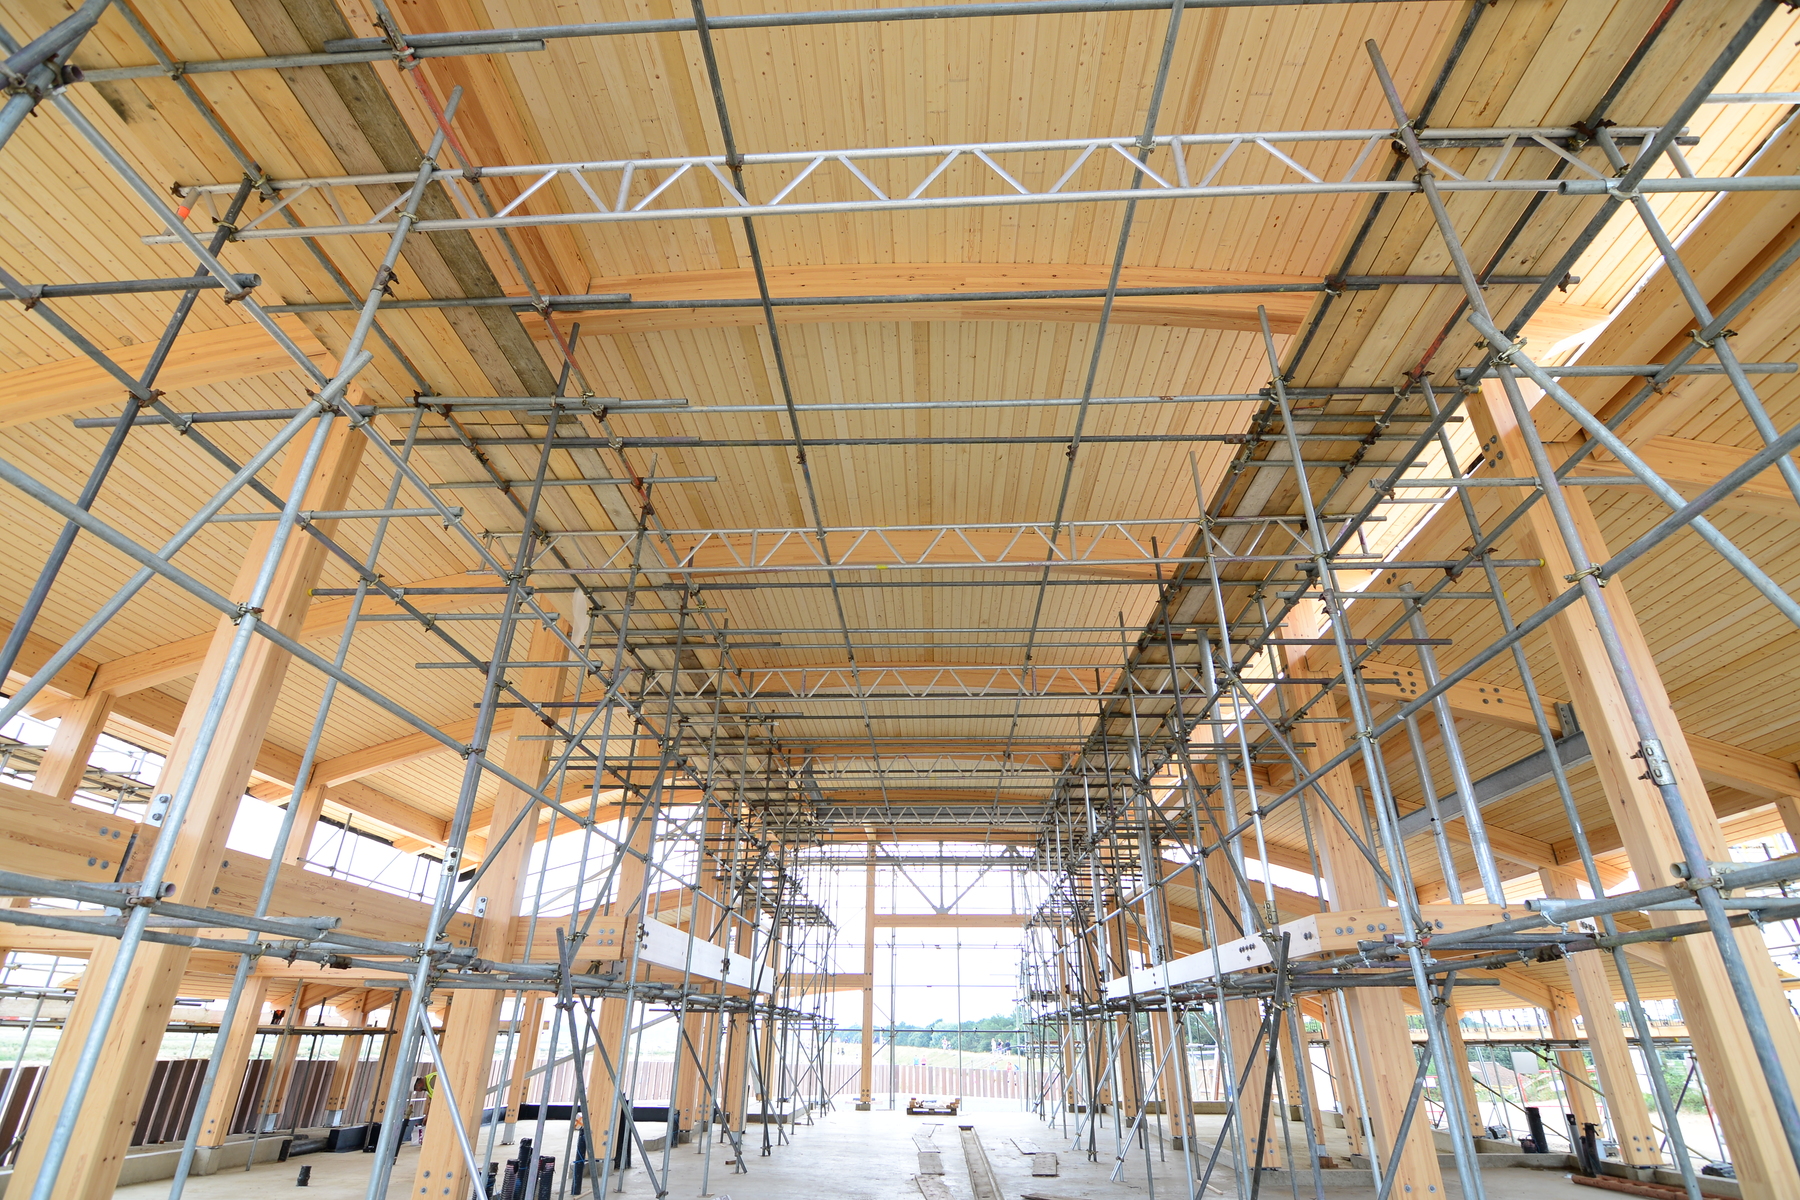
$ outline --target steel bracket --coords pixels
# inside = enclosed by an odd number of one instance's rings
[[[1643,759],[1648,769],[1645,777],[1659,786],[1672,786],[1676,781],[1672,766],[1659,739],[1649,738],[1641,741],[1639,753],[1633,756]]]

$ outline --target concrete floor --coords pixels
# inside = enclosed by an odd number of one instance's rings
[[[972,1197],[956,1120],[880,1112],[858,1113],[846,1108],[793,1131],[788,1145],[774,1145],[768,1158],[760,1155],[760,1130],[752,1130],[746,1148],[748,1172],[734,1175],[725,1145],[713,1145],[709,1188],[702,1193],[702,1145],[679,1146],[672,1152],[669,1195],[679,1200],[707,1195],[724,1200],[795,1200],[804,1196],[849,1200],[920,1200],[916,1135],[932,1132],[945,1169],[944,1181],[956,1200]],[[1099,1163],[1089,1163],[1059,1131],[1024,1113],[978,1112],[960,1118],[976,1126],[1006,1200],[1031,1192],[1060,1200],[1095,1200],[1150,1195],[1142,1150],[1131,1156],[1117,1184],[1107,1180],[1114,1165],[1109,1144],[1102,1146]],[[367,1154],[320,1154],[192,1180],[184,1193],[192,1200],[235,1200],[281,1194],[312,1200],[362,1200],[372,1160]],[[1503,1167],[1483,1172],[1487,1200],[1592,1200],[1599,1192],[1570,1183],[1563,1172]],[[1170,1149],[1154,1169],[1154,1195],[1172,1198],[1186,1195],[1181,1155]],[[1060,1177],[1035,1179],[1013,1139],[1059,1155]],[[415,1196],[412,1181],[418,1148],[404,1147],[387,1196],[392,1200]],[[117,1189],[117,1200],[165,1200],[167,1181]],[[654,1190],[641,1164],[624,1174],[624,1194],[650,1198]],[[1209,1196],[1235,1197],[1237,1188],[1223,1167],[1215,1175]],[[1365,1200],[1374,1196],[1374,1189],[1333,1187],[1328,1194],[1334,1200]],[[561,1157],[565,1127],[553,1122],[547,1129],[548,1151]],[[1284,1184],[1276,1190],[1266,1181],[1260,1192],[1271,1200],[1283,1200],[1294,1193]],[[294,1183],[301,1165],[312,1166],[311,1187],[300,1193]],[[1462,1200],[1453,1176],[1447,1180],[1446,1200]],[[1299,1195],[1310,1196],[1310,1176],[1305,1176]],[[1200,1118],[1204,1134],[1218,1119]],[[651,1161],[660,1170],[660,1151]]]

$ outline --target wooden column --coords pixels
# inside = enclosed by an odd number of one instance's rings
[[[334,1068],[325,1106],[328,1113],[336,1114],[334,1124],[347,1124],[343,1114],[348,1105],[366,1038],[365,1034],[355,1033],[343,1037],[337,1062]],[[361,999],[335,1006],[346,1021],[353,1017],[357,1026],[366,1025],[365,1007],[369,993],[365,993]]]
[[[1746,1198],[1800,1197],[1800,1181],[1721,960],[1710,935],[1681,938],[1667,945],[1668,970]],[[1549,623],[1549,632],[1580,724],[1587,738],[1608,804],[1640,887],[1656,888],[1679,883],[1670,866],[1684,859],[1661,793],[1644,778],[1637,734],[1587,604],[1577,601]],[[1711,801],[1632,606],[1625,579],[1613,579],[1604,588],[1607,604],[1706,856],[1716,861],[1730,857]],[[1746,926],[1736,935],[1789,1081],[1800,1085],[1800,1034],[1759,929]],[[1521,549],[1544,563],[1525,572],[1541,603],[1562,592],[1575,569],[1545,503],[1539,502],[1515,528]],[[1530,461],[1509,404],[1497,386],[1486,384],[1468,409],[1488,461],[1507,473],[1530,474]],[[1565,492],[1578,533],[1592,562],[1603,562],[1610,553],[1580,488]],[[1649,915],[1654,925],[1678,924],[1692,917],[1663,911]]]
[[[204,1147],[219,1147],[228,1137],[231,1120],[241,1096],[246,1073],[261,1021],[269,982],[267,978],[251,975],[246,979],[232,1028],[220,1032],[226,1041],[215,1086],[209,1100],[197,1145]]]
[[[1114,1086],[1108,1067],[1110,1052],[1109,1026],[1104,1020],[1090,1018],[1083,1021],[1081,1036],[1085,1037],[1086,1078],[1081,1081],[1082,1088],[1089,1093],[1099,1112],[1112,1102]],[[1090,999],[1104,997],[1105,967],[1103,944],[1096,930],[1089,927],[1076,931],[1076,945],[1079,955],[1079,972],[1083,982],[1083,995]]]
[[[1230,1073],[1231,1087],[1239,1089],[1239,1109],[1245,1161],[1241,1169],[1248,1172],[1258,1159],[1258,1133],[1265,1107],[1271,1102],[1267,1069],[1270,1044],[1267,1038],[1257,1042],[1263,1021],[1261,1002],[1253,999],[1233,999],[1221,1004],[1232,1053],[1229,1059],[1221,1052],[1221,1071]],[[1214,903],[1216,932],[1222,941],[1234,940],[1238,933],[1240,887],[1223,850],[1214,852],[1206,857],[1206,875],[1210,886],[1217,894]],[[1279,1117],[1271,1111],[1267,1134],[1261,1142],[1261,1161],[1268,1166],[1282,1165]],[[1246,931],[1244,936],[1254,936],[1254,931]]]
[[[1144,1075],[1134,1018],[1126,1013],[1112,1018],[1109,1038],[1116,1040],[1116,1052],[1113,1077],[1117,1102],[1128,1123],[1140,1111],[1145,1092]],[[1124,916],[1116,916],[1107,923],[1105,943],[1108,948],[1108,960],[1100,982],[1103,995],[1106,982],[1129,973],[1129,962],[1126,951],[1126,932]],[[1106,906],[1117,913],[1121,907],[1121,898],[1114,894]]]
[[[305,984],[296,984],[289,997],[287,1009],[280,1023],[286,1027],[278,1041],[257,1109],[258,1125],[263,1128],[275,1128],[273,1119],[281,1113],[291,1082],[300,1042],[296,1029],[303,1024],[305,1010]]]
[[[1155,1080],[1156,1093],[1165,1115],[1165,1128],[1171,1132],[1177,1149],[1186,1144],[1185,1139],[1193,1135],[1193,1095],[1191,1081],[1186,1077],[1187,1061],[1184,1032],[1180,1024],[1180,1013],[1173,1020],[1165,1010],[1152,1010],[1148,1015],[1151,1049],[1151,1072]]]
[[[756,1106],[765,1123],[775,1111],[783,1082],[778,1076],[777,1022],[765,1014],[759,1033],[757,1071],[751,1075]],[[781,978],[783,945],[777,927],[767,939],[767,965],[762,975],[768,990],[762,1006],[770,1007]]]
[[[759,1033],[748,1012],[738,1012],[731,1016],[726,1032],[723,1097],[728,1128],[742,1136],[747,1128],[747,1116],[753,1104],[750,1064],[752,1043]],[[747,905],[748,881],[754,873],[756,860],[762,854],[748,838],[735,841],[731,860],[733,877],[727,884],[728,901],[736,908],[726,941],[737,953],[754,960],[758,952],[757,908]],[[746,805],[740,815],[743,830],[750,827],[750,815]],[[768,979],[766,966],[760,976]]]
[[[725,1113],[726,1127],[740,1135],[746,1127],[749,1046],[752,1032],[746,1012],[731,1013],[727,1031],[724,1088],[721,1106]]]
[[[529,1073],[535,1066],[538,1044],[544,1021],[545,994],[530,992],[523,1001],[524,1009],[519,1022],[517,1041],[514,1048],[510,1080],[506,1096],[505,1132],[504,1143],[511,1144],[521,1108],[525,1104],[532,1089],[532,1080]]]
[[[1309,1051],[1304,1042],[1297,1049],[1291,1042],[1287,1023],[1284,1017],[1282,1021],[1281,1065],[1287,1102],[1289,1107],[1288,1118],[1292,1119],[1292,1112],[1297,1112],[1303,1103],[1298,1066],[1298,1062],[1309,1062]],[[1322,1129],[1322,1113],[1319,1107],[1317,1091],[1311,1086],[1312,1080],[1307,1078],[1306,1096],[1311,1102],[1309,1111],[1315,1130]],[[1296,1024],[1301,1028],[1301,1037],[1305,1039],[1304,1014],[1296,1008]],[[1302,1144],[1303,1138],[1295,1137],[1295,1145]]]
[[[1572,1012],[1559,998],[1551,1014],[1552,1032],[1558,1037],[1576,1037],[1576,1013],[1580,1016],[1623,1162],[1635,1165],[1653,1165],[1664,1161],[1659,1151],[1659,1136],[1654,1129],[1601,957],[1598,953],[1572,954],[1565,960],[1578,1011]],[[1543,869],[1539,875],[1548,896],[1571,899],[1580,898],[1579,889],[1573,876],[1565,870]],[[1571,1107],[1579,1122],[1599,1122],[1598,1110],[1591,1091],[1570,1083]],[[1578,1051],[1559,1052],[1558,1061],[1579,1079],[1586,1079],[1585,1057]]]
[[[1295,1060],[1284,1018],[1281,1022],[1281,1042],[1278,1057],[1281,1080],[1281,1090],[1274,1099],[1275,1111],[1280,1114],[1279,1118],[1272,1117],[1271,1129],[1279,1139],[1279,1126],[1276,1122],[1292,1120],[1300,1105],[1300,1095]],[[1303,1160],[1304,1154],[1303,1150],[1299,1157]],[[1298,1142],[1304,1139],[1294,1139]]]
[[[440,1044],[439,1081],[416,1170],[413,1194],[441,1200],[462,1200],[472,1186],[453,1122],[460,1121],[472,1141],[478,1133],[495,1051],[502,991],[459,991],[447,1014]],[[513,956],[514,919],[521,909],[529,856],[535,844],[538,801],[520,788],[504,782],[498,787],[486,828],[483,888],[487,907],[476,933],[477,954],[492,961],[507,961]],[[510,732],[502,764],[511,775],[527,781],[543,781],[552,743],[531,738],[545,729],[544,721],[530,709],[515,709],[508,720],[496,720],[495,729]],[[554,702],[561,698],[564,667],[523,668],[514,675],[522,695],[534,702]],[[568,649],[556,630],[538,626],[533,631],[526,654],[529,662],[564,660]],[[450,1111],[445,1092],[455,1095],[458,1111]],[[509,837],[506,831],[523,812],[523,819]]]
[[[746,1107],[745,1120],[750,1112],[757,1112],[765,1125],[774,1113],[781,1081],[778,1077],[776,1024],[768,1010],[772,1008],[783,970],[783,944],[774,911],[763,914],[772,924],[762,940],[760,953],[764,964],[760,974],[765,990],[751,999],[764,1010],[760,1022],[752,1021],[748,1036],[755,1041],[754,1069],[747,1069],[750,1101]],[[757,931],[748,926],[740,930],[739,940],[740,952],[753,959],[758,958]],[[779,844],[771,838],[770,857],[778,860],[783,852]]]
[[[712,1065],[708,1041],[713,1025],[712,1014],[702,1011],[690,1011],[681,1018],[681,1029],[674,1052],[675,1080],[670,1100],[676,1111],[681,1141],[688,1141],[701,1124],[709,1120],[707,1073]],[[713,942],[716,910],[707,898],[698,900],[698,918],[688,921],[692,896],[675,915],[686,921],[689,932],[697,938]],[[698,895],[711,895],[709,888],[717,884],[703,858],[696,882]],[[708,981],[696,976],[691,981],[692,985],[706,987]]]
[[[682,1061],[683,1131],[710,1131],[715,1122],[715,1112],[724,1107],[724,1095],[716,1090],[722,1086],[719,1080],[721,1024],[715,1012],[690,1013],[685,1023],[686,1044],[677,1051]],[[724,817],[715,816],[707,820],[694,884],[700,896],[691,933],[723,949],[730,943],[729,924],[726,919],[726,882],[719,852],[727,833]],[[707,990],[721,993],[727,989],[720,985]]]
[[[712,1015],[702,1012],[690,1012],[682,1018],[682,1031],[675,1050],[679,1079],[677,1092],[671,1099],[677,1110],[682,1141],[688,1140],[701,1123],[708,1119],[707,1096],[707,1081],[702,1073],[708,1069],[709,1053],[707,1041],[712,1025]]]
[[[109,692],[91,693],[71,703],[61,718],[31,786],[32,790],[66,802],[71,800],[80,784],[98,738],[112,709],[114,698]]]
[[[1350,1032],[1344,1028],[1335,999],[1328,995],[1323,998],[1324,1027],[1327,1039],[1327,1052],[1333,1076],[1334,1096],[1338,1112],[1343,1116],[1348,1147],[1351,1154],[1366,1154],[1367,1150],[1357,1092],[1357,1077],[1352,1067],[1349,1046]]]
[[[1776,803],[1784,828],[1795,847],[1800,849],[1800,796],[1784,796],[1777,799]]]
[[[299,864],[307,859],[312,842],[317,832],[326,796],[326,788],[320,783],[309,783],[300,793],[299,806],[283,858],[284,863]]]
[[[1391,1155],[1416,1071],[1416,1058],[1403,1001],[1394,989],[1353,987],[1342,992],[1350,1017],[1351,1031],[1360,1065],[1369,1120],[1379,1155]],[[1317,791],[1307,796],[1331,910],[1380,907],[1385,901],[1373,869],[1337,821],[1321,811]],[[1394,1162],[1383,1162],[1384,1175],[1396,1178],[1395,1195],[1418,1198],[1445,1194],[1434,1141],[1424,1123],[1415,1120],[1404,1146]],[[1344,712],[1333,693],[1318,698],[1308,713],[1322,722],[1307,726],[1309,746],[1299,748],[1302,764],[1310,773],[1336,757],[1345,749],[1345,726],[1334,722]],[[1341,764],[1321,779],[1322,789],[1353,829],[1358,826],[1358,804],[1349,769]],[[1325,635],[1327,628],[1316,604],[1307,602],[1288,623],[1289,637],[1310,641]],[[1286,655],[1289,673],[1311,677],[1327,667],[1310,667],[1305,650],[1290,646]],[[1313,688],[1292,688],[1295,704],[1312,696]]]
[[[266,1131],[275,1128],[290,1088],[301,1037],[290,1031],[280,1037],[262,1092],[257,1111],[257,1125]]]
[[[1481,1124],[1479,1097],[1461,1025],[1461,1012],[1453,1007],[1444,1011],[1445,1028],[1448,1034],[1451,1062],[1440,1066],[1438,1073],[1440,1093],[1447,1085],[1445,1079],[1449,1077],[1459,1089],[1471,1127],[1478,1131]]]
[[[110,1200],[190,953],[185,947],[145,943],[137,951],[79,1119],[80,1136],[71,1141],[52,1195],[57,1200]],[[208,905],[228,836],[268,726],[291,659],[266,639],[253,636],[201,771],[165,877],[179,903]],[[119,947],[113,939],[101,939],[83,979],[95,983],[80,990],[44,1083],[14,1169],[18,1179],[34,1178],[41,1170],[50,1137]],[[298,636],[326,553],[318,541],[296,530],[288,543],[264,603],[263,620],[288,636]],[[237,627],[222,615],[174,736],[156,791],[172,793],[181,777]],[[337,421],[302,503],[306,509],[344,509],[365,439]],[[239,576],[227,593],[236,600],[246,600],[276,528],[273,522],[256,524]],[[289,447],[275,491],[284,495],[292,491],[309,437],[305,432]],[[132,879],[150,856],[143,838],[126,873]],[[329,535],[337,523],[326,521],[319,527]]]
[[[1587,1059],[1580,1050],[1559,1050],[1553,1054],[1561,1078],[1559,1083],[1567,1095],[1567,1110],[1579,1124],[1593,1123],[1604,1137],[1605,1129],[1594,1091],[1588,1086]],[[1553,989],[1551,1006],[1546,1013],[1552,1036],[1558,1038],[1581,1038],[1580,1027],[1577,1020],[1580,1010],[1569,994]],[[1622,1155],[1627,1143],[1622,1134],[1619,1138]],[[1642,1111],[1643,1106],[1641,1101],[1635,1106]]]
[[[862,1007],[862,1038],[860,1060],[860,1090],[856,1107],[858,1111],[869,1111],[872,1106],[872,1073],[873,1069],[875,1002],[874,982],[876,929],[875,914],[877,897],[876,846],[871,840],[867,853],[865,905]]]
[[[1248,1171],[1258,1159],[1258,1133],[1265,1107],[1273,1103],[1268,1087],[1269,1044],[1266,1038],[1259,1045],[1257,1037],[1263,1023],[1259,1001],[1244,999],[1228,1001],[1223,1005],[1234,1055],[1224,1069],[1231,1072],[1231,1087],[1238,1088],[1239,1107],[1245,1160],[1242,1169]],[[1261,1143],[1261,1162],[1266,1166],[1281,1166],[1279,1117],[1271,1110],[1266,1134]]]
[[[400,1026],[406,1012],[406,1000],[403,994],[397,994],[388,1006],[386,1024],[391,1032],[384,1036],[372,1087],[368,1121],[378,1124],[386,1120],[388,1093],[398,1062],[398,1052],[401,1040]],[[404,1117],[405,1099],[400,1116]]]
[[[1079,976],[1079,965],[1070,963],[1071,956],[1079,953],[1079,944],[1071,935],[1072,926],[1065,923],[1058,926],[1058,949],[1055,957],[1060,1005],[1066,1008],[1075,1001],[1075,981]],[[1071,1108],[1078,1100],[1077,1075],[1079,1066],[1076,1044],[1078,1025],[1071,1020],[1065,1026],[1059,1039],[1063,1078],[1064,1105]]]
[[[1302,1058],[1306,1066],[1306,1080],[1311,1103],[1315,1129],[1318,1133],[1321,1147],[1326,1145],[1325,1131],[1329,1128],[1326,1121],[1327,1114],[1333,1112],[1330,1081],[1327,1076],[1336,1074],[1336,1064],[1330,1059],[1329,1044],[1329,1024],[1324,1017],[1325,1009],[1316,996],[1309,1001],[1296,997],[1296,1011],[1303,1041]],[[1323,1071],[1315,1065],[1312,1042],[1319,1039],[1326,1039],[1326,1063]],[[1308,1019],[1318,1023],[1320,1029],[1315,1033],[1307,1029]]]
[[[619,1117],[610,1105],[617,1085],[616,1073],[624,1067],[624,1036],[632,1002],[620,996],[601,999],[596,1017],[597,1045],[589,1068],[588,1097],[597,1117],[608,1122],[602,1130],[599,1118],[591,1123],[598,1144],[610,1145]],[[602,907],[602,917],[627,918],[626,932],[631,934],[637,926],[632,922],[650,919],[640,905],[654,834],[651,818],[647,815],[633,830],[627,821],[628,849],[621,852],[616,878],[615,898]],[[632,954],[627,946],[624,965],[629,966]],[[627,1093],[621,1103],[628,1106],[632,1099]]]

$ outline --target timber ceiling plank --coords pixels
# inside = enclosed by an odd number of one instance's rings
[[[371,65],[287,69],[281,73],[329,138],[348,172],[409,172],[417,169],[422,151]],[[506,309],[447,309],[445,316],[475,355],[498,395],[546,395],[555,389],[553,377],[518,319]],[[239,0],[237,8],[269,54],[318,53],[327,39],[352,37],[352,31],[335,8],[322,0]],[[402,253],[433,294],[448,296],[496,296],[503,293],[498,279],[467,231],[438,231],[409,240]],[[442,187],[432,187],[418,208],[421,219],[446,219],[460,215]]]

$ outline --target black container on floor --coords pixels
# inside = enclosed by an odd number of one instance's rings
[[[1540,1109],[1535,1106],[1527,1106],[1524,1110],[1530,1132],[1528,1137],[1521,1140],[1521,1148],[1526,1153],[1544,1154],[1548,1152],[1545,1132]]]
[[[633,1129],[631,1111],[627,1109],[620,1112],[615,1145],[613,1155],[613,1169],[618,1170],[630,1168],[632,1164],[631,1146]]]
[[[1586,1164],[1590,1175],[1598,1176],[1602,1160],[1598,1144],[1598,1127],[1593,1123],[1583,1123],[1580,1140],[1580,1156]]]
[[[576,1138],[575,1155],[572,1166],[571,1194],[578,1197],[582,1192],[584,1176],[586,1175],[588,1166],[588,1142],[586,1129],[577,1130]]]
[[[1590,1137],[1584,1136],[1574,1114],[1565,1112],[1565,1120],[1567,1124],[1573,1154],[1576,1160],[1575,1172],[1581,1176],[1592,1177],[1598,1174],[1597,1157],[1597,1148]],[[1589,1125],[1587,1129],[1592,1130],[1593,1126]]]

